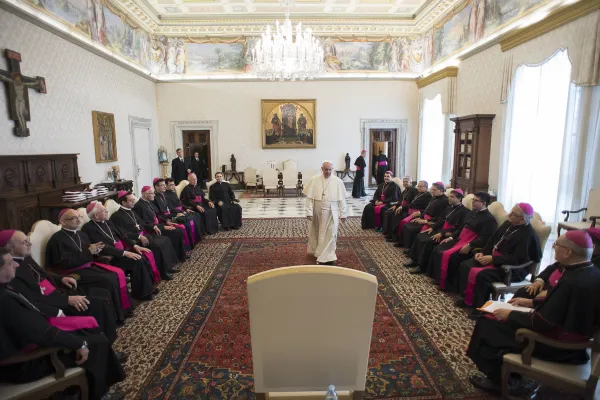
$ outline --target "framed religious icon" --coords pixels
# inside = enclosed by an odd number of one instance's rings
[[[303,149],[316,148],[316,99],[307,99],[305,100],[261,100],[262,140],[262,148],[267,149],[279,149],[283,148],[298,149]]]
[[[113,162],[118,160],[117,155],[116,136],[114,114],[96,111],[92,111],[93,127],[94,143],[96,159],[96,163]]]

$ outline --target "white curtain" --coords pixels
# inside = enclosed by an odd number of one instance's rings
[[[445,124],[446,118],[442,112],[442,99],[440,94],[430,100],[424,98],[422,109],[419,140],[418,171],[418,180],[425,180],[430,183],[443,179],[442,172],[444,164],[445,152]]]
[[[541,64],[533,66],[523,64],[516,71],[509,96],[508,109],[502,148],[499,200],[508,208],[518,202],[529,202],[547,223],[557,222],[557,216],[562,208],[559,202],[559,189],[564,191],[565,176],[563,163],[573,163],[571,146],[562,147],[569,142],[565,129],[568,123],[567,112],[577,108],[577,101],[574,91],[570,91],[571,64],[566,50],[561,50]]]

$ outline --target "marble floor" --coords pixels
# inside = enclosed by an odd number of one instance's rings
[[[243,209],[243,219],[250,219],[283,218],[305,217],[305,205],[306,197],[297,197],[293,196],[270,198],[241,198],[243,191],[236,191],[235,193]],[[346,198],[348,209],[348,216],[360,217],[364,207],[372,197],[376,188],[370,188],[366,190],[367,196],[360,199],[351,198],[351,190],[347,190],[347,194]]]

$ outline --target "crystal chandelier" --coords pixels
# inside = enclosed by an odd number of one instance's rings
[[[296,27],[296,33],[294,41],[292,25],[289,18],[290,8],[294,0],[282,0],[280,4],[286,6],[285,20],[281,25],[276,20],[276,32],[271,32],[271,26],[267,26],[266,31],[258,41],[251,53],[251,61],[252,71],[261,79],[278,80],[282,81],[288,79],[293,81],[297,79],[304,80],[313,78],[322,72],[324,55],[323,49],[317,38],[312,36],[312,30],[308,28],[303,30],[300,22]]]

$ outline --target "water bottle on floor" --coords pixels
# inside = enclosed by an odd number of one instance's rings
[[[335,390],[335,386],[334,385],[330,385],[326,394],[325,400],[338,400],[338,398],[337,394]]]

